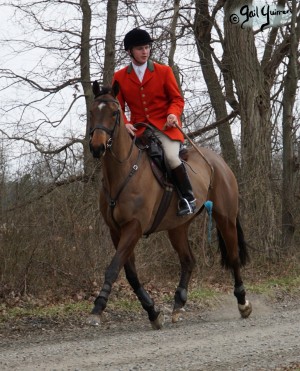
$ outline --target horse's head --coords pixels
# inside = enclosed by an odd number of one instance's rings
[[[96,80],[93,84],[94,103],[93,101],[90,112],[90,150],[95,158],[101,158],[105,153],[107,146],[111,145],[111,142],[116,128],[120,122],[120,110],[119,103],[116,97],[118,93],[119,87],[117,82],[114,83],[113,87],[100,89],[98,82]]]

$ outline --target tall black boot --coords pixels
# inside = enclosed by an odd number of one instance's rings
[[[173,181],[178,191],[180,200],[179,199],[179,204],[178,208],[179,208],[177,215],[182,216],[194,213],[196,209],[196,200],[193,193],[191,184],[187,174],[186,169],[183,163],[176,168],[171,170]]]

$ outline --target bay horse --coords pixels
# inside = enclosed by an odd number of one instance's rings
[[[106,306],[113,284],[117,279],[120,271],[123,267],[128,281],[148,316],[153,329],[159,329],[163,326],[164,318],[163,313],[155,309],[154,302],[139,280],[136,272],[134,249],[138,241],[152,226],[163,195],[163,189],[153,174],[147,154],[135,145],[135,139],[129,135],[125,126],[121,108],[117,98],[119,86],[116,81],[112,87],[101,89],[98,82],[93,82],[94,99],[90,112],[90,149],[93,156],[102,160],[103,182],[100,194],[100,210],[109,229],[112,241],[116,250],[111,262],[106,269],[104,283],[96,300],[88,322],[96,326],[100,324],[100,316]],[[238,188],[235,176],[223,159],[213,151],[201,147],[202,156],[192,147],[188,154],[187,169],[197,202],[197,210],[195,214],[178,217],[177,212],[178,195],[173,191],[171,202],[156,231],[167,231],[171,243],[178,255],[181,267],[181,275],[174,297],[174,306],[172,314],[172,322],[177,322],[187,300],[188,285],[196,261],[188,243],[188,229],[192,221],[202,211],[204,203],[210,199],[213,203],[212,215],[216,224],[222,265],[232,270],[234,281],[234,294],[237,300],[240,313],[243,318],[248,317],[252,310],[251,304],[247,299],[239,268],[247,263],[248,255],[242,229],[238,217]]]

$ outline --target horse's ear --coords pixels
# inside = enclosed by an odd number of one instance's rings
[[[116,96],[117,98],[117,96],[119,92],[119,82],[116,80],[115,80],[112,87],[112,92],[115,98]]]
[[[98,82],[96,81],[94,81],[92,86],[92,90],[95,98],[96,97],[99,95],[100,95],[100,87]]]

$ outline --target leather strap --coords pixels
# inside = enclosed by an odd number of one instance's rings
[[[166,212],[169,207],[172,197],[174,188],[173,184],[169,183],[165,181],[162,184],[162,179],[159,178],[157,173],[154,172],[155,175],[160,184],[164,189],[164,192],[159,206],[153,222],[152,225],[149,230],[147,230],[144,234],[145,237],[148,237],[151,233],[155,232],[156,228],[158,227]],[[151,161],[152,170],[154,170],[155,166]]]

